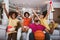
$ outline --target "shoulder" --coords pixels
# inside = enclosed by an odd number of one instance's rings
[[[30,26],[35,25],[33,24],[35,23],[31,23],[31,24],[28,25]]]
[[[47,18],[42,18],[45,20],[47,20]]]
[[[21,21],[20,20],[19,21],[16,17],[15,21],[17,22]]]
[[[9,19],[13,19],[10,17],[9,15]]]
[[[40,24],[39,25],[45,28],[46,27]]]

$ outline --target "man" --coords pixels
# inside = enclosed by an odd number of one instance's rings
[[[35,38],[35,40],[44,40],[45,38],[45,36],[43,32],[45,29],[46,28],[42,25],[40,25],[39,20],[35,15],[34,19],[34,23],[30,24],[29,27],[31,28]]]

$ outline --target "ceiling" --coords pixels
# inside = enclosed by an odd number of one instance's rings
[[[9,0],[10,5],[14,5],[19,7],[20,8],[24,7],[27,8],[33,8],[38,9],[36,8],[40,9],[39,8],[45,9],[44,8],[46,9],[47,5],[46,4],[46,2],[50,0]]]

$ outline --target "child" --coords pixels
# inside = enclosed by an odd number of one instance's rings
[[[29,26],[30,23],[31,23],[32,19],[35,16],[33,15],[30,17],[30,15],[29,12],[26,12],[24,13],[24,16],[19,11],[18,7],[17,8],[17,12],[20,13],[20,15],[22,18],[23,19],[23,23],[22,24],[23,24],[23,26]],[[30,17],[30,18],[29,17]]]
[[[31,33],[32,35],[32,31],[29,27],[30,22],[31,23],[33,16],[29,18],[30,14],[27,12],[24,13],[24,16],[22,16],[22,15],[19,11],[18,6],[17,8],[17,12],[19,13],[23,20],[22,27],[18,29],[17,40],[29,40],[30,38],[29,34]],[[34,40],[33,37],[32,40]]]
[[[56,22],[52,21],[51,21],[49,25],[49,26],[51,30],[50,29],[50,34],[52,34],[55,28],[59,26],[58,25]]]
[[[8,32],[8,39],[6,40],[12,40],[10,39],[15,40],[16,40],[17,34],[15,30],[18,22],[20,21],[16,18],[18,13],[14,11],[10,11],[9,14],[6,9],[5,3],[3,4],[1,5],[3,5],[3,9],[5,12],[9,20],[8,27],[7,32],[8,30],[7,34]]]
[[[30,37],[30,33],[31,35],[32,31],[29,27],[28,29],[27,26],[23,26],[25,27],[21,27],[18,29],[17,36],[17,40],[29,40],[30,39],[31,40]],[[35,40],[33,38],[32,38],[32,40]],[[33,35],[32,34],[32,36],[33,36]]]

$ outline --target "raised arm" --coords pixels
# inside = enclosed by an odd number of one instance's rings
[[[24,18],[24,17],[21,12],[20,12],[18,7],[16,7],[16,10],[21,17]]]
[[[47,11],[47,13],[45,17],[46,18],[48,18],[49,13],[50,15],[50,10],[52,9],[51,5]]]
[[[30,19],[34,18],[35,15],[34,15],[32,11],[32,14],[29,15],[31,15],[30,18]]]
[[[36,10],[33,10],[34,16],[35,14],[38,18],[40,21],[40,19],[36,12],[34,11]]]
[[[9,18],[9,13],[7,11],[5,3],[2,3],[3,10],[4,10],[8,18]]]

